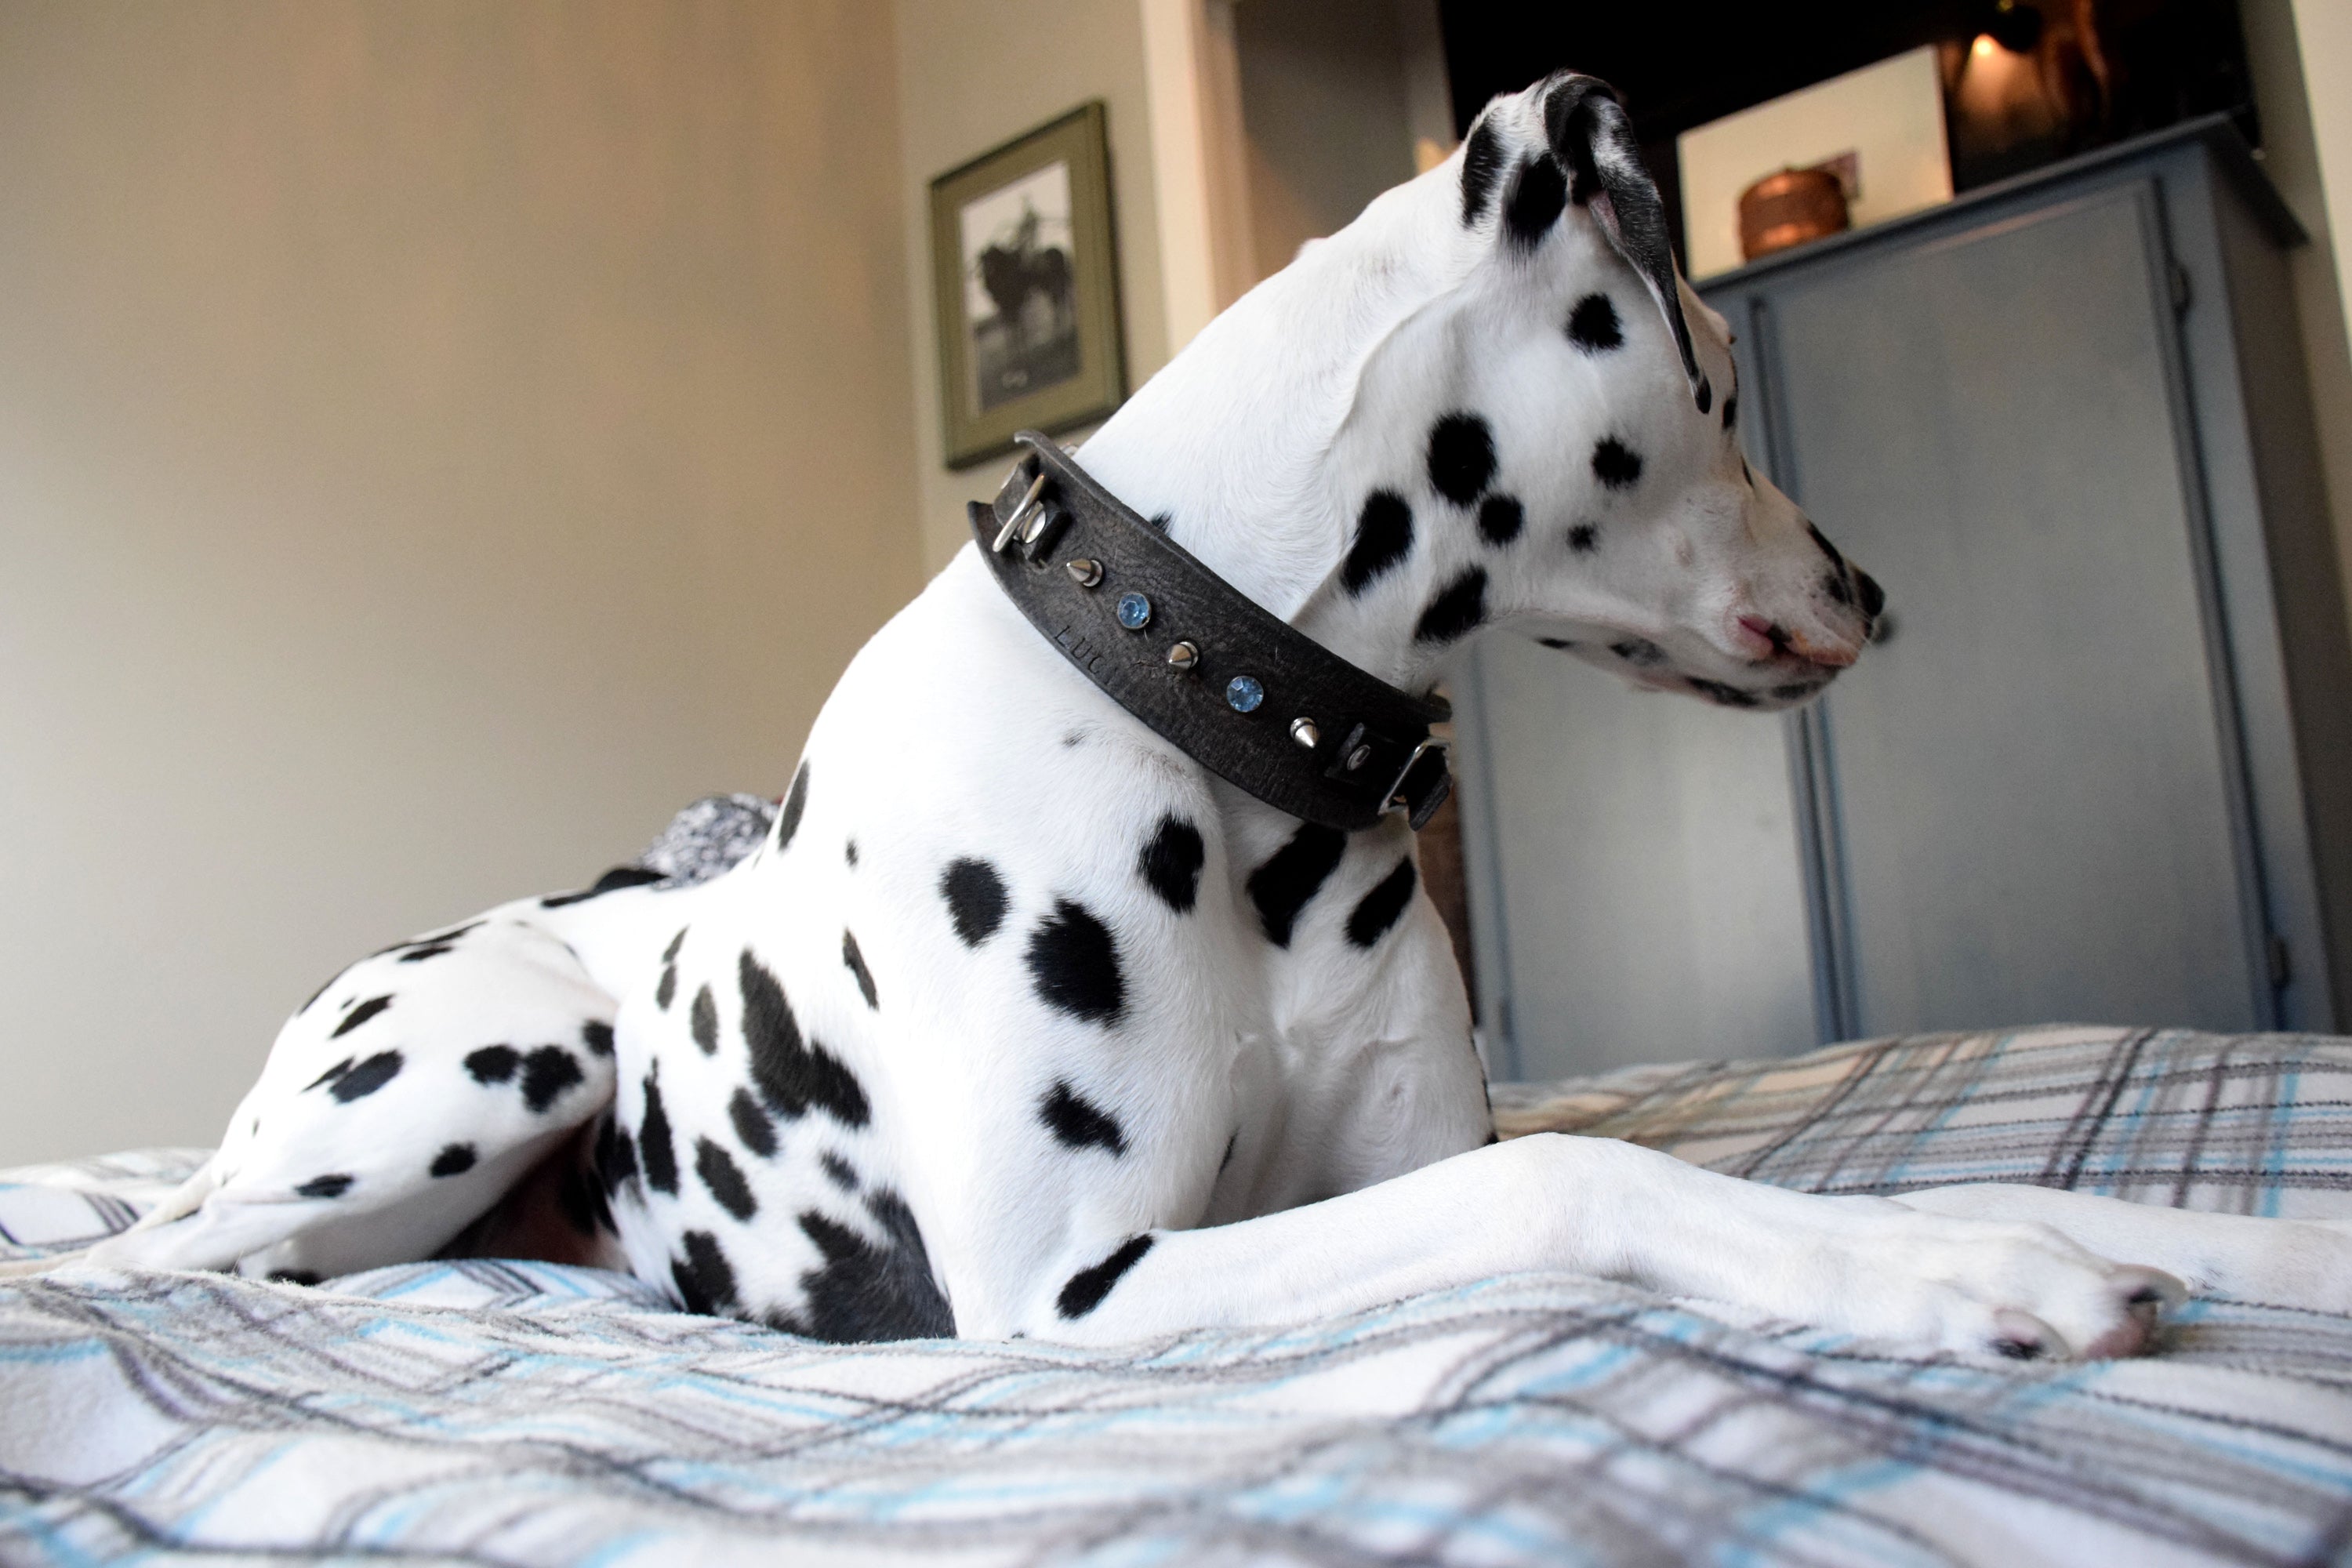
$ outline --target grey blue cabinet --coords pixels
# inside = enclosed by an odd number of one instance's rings
[[[1503,1068],[1534,1078],[1644,1059],[1771,1054],[1840,1037],[2060,1020],[2187,1025],[2220,1030],[2336,1026],[2352,918],[2352,668],[2282,253],[2301,236],[2232,131],[2193,125],[1712,281],[1703,292],[1734,323],[1748,454],[1890,591],[1891,633],[1811,710],[1776,721],[1627,691],[1609,676],[1522,643],[1482,647],[1458,676],[1465,826],[1483,1012]]]

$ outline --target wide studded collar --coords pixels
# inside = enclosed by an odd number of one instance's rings
[[[1209,770],[1281,812],[1343,831],[1366,827],[1395,810],[1419,829],[1451,793],[1446,744],[1429,732],[1450,715],[1442,700],[1414,699],[1340,658],[1261,608],[1100,486],[1047,437],[1024,431],[1014,438],[1025,450],[992,505],[971,502],[970,522],[998,584],[1046,640],[1123,708]]]

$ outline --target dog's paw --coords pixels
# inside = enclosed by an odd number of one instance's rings
[[[1912,1193],[1893,1201],[1908,1209],[1953,1218],[2044,1224],[2058,1228],[2086,1251],[2103,1258],[2126,1259],[2165,1271],[2184,1282],[2194,1294],[2323,1311],[2352,1313],[2352,1221],[2273,1219],[2174,1209],[2057,1190],[2003,1184],[1969,1184]]]
[[[2085,1251],[2055,1230],[2042,1225],[1982,1221],[1919,1214],[1888,1205],[1853,1216],[1862,1222],[1840,1245],[1839,1295],[1822,1319],[1865,1340],[1902,1350],[2020,1362],[2126,1357],[2152,1349],[2163,1310],[2185,1299],[2188,1290],[2178,1278],[2156,1268],[2115,1263]]]
[[[2352,1313],[2352,1222],[2266,1219],[2231,1215],[2187,1215],[2179,1239],[2179,1258],[2160,1259],[2187,1280],[2197,1294],[2326,1312]]]

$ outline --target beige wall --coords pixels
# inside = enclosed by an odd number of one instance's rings
[[[777,790],[839,666],[919,584],[908,384],[906,207],[888,9],[850,0],[710,0],[698,4],[100,4],[93,0],[0,0],[0,1163],[131,1144],[213,1141],[283,1016],[355,953],[518,892],[575,884],[643,843],[677,804],[714,789]],[[1104,83],[1024,87],[1042,111]],[[1001,129],[972,110],[948,140],[963,148]],[[1006,27],[992,102],[1029,32]]]
[[[1137,0],[898,0],[896,9],[907,311],[910,314],[915,421],[915,476],[925,563],[936,569],[969,537],[964,503],[993,495],[1010,460],[992,460],[958,471],[945,468],[928,232],[928,185],[931,178],[1092,98],[1106,101],[1128,383],[1137,387],[1169,358],[1140,8]]]

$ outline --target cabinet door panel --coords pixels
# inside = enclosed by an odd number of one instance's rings
[[[2240,1029],[2265,1026],[2252,973],[2240,797],[2216,668],[2193,474],[2181,457],[2151,190],[2132,185],[1927,246],[1811,274],[1769,295],[1770,395],[1790,488],[1823,530],[1886,585],[1896,632],[1833,689],[1825,704],[1859,1023],[1865,1033],[2073,1019]]]
[[[1493,892],[1519,1076],[1539,1079],[1643,1061],[1790,1053],[1815,1044],[1805,917],[1781,723],[1673,696],[1634,693],[1619,679],[1520,638],[1499,635],[1478,647],[1473,669],[1485,766],[1471,783],[1486,804],[1471,820],[1489,836]]]

